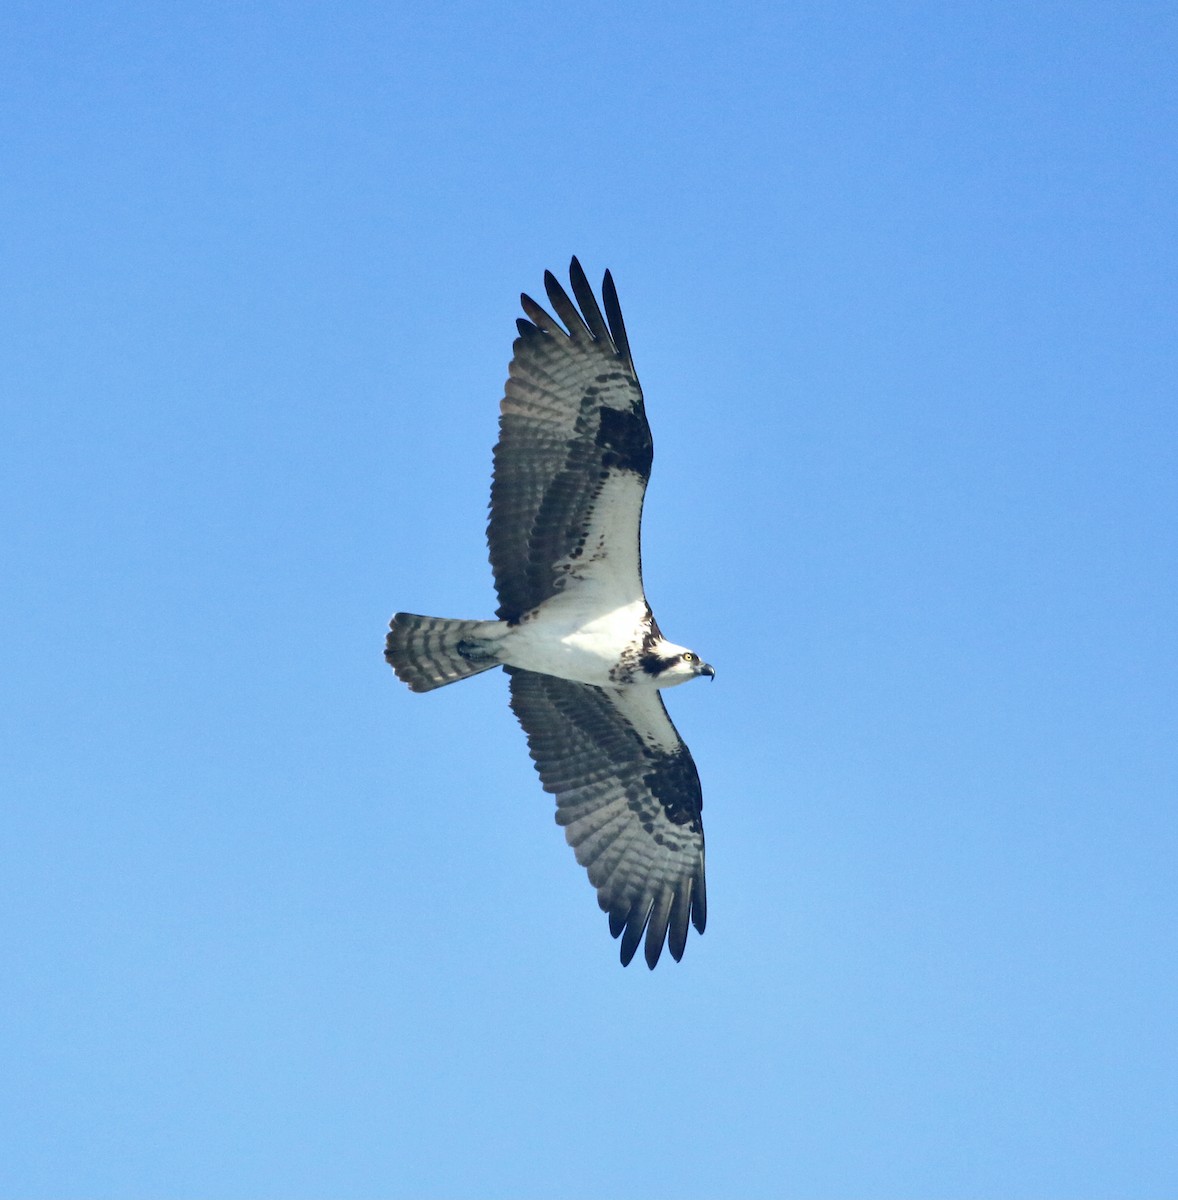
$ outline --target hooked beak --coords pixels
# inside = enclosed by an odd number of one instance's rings
[[[698,667],[697,674],[701,676],[706,676],[714,680],[715,676],[715,670],[711,665],[704,663]]]

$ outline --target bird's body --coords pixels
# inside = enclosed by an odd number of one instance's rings
[[[702,933],[706,919],[700,789],[696,768],[657,694],[664,688],[715,672],[692,652],[663,638],[646,600],[641,575],[640,520],[652,456],[650,433],[612,280],[607,272],[603,288],[608,325],[576,259],[569,270],[580,311],[549,273],[545,289],[565,329],[527,295],[501,413],[488,535],[500,602],[497,620],[465,622],[398,612],[391,625],[385,656],[403,681],[422,692],[501,665],[511,677],[512,707],[525,730],[543,786],[557,796],[557,820],[590,876],[627,964],[646,932],[646,961],[653,968],[666,939],[676,960],[682,956],[689,919]]]
[[[574,593],[560,593],[527,615],[515,627],[509,627],[504,638],[503,661],[509,665],[602,687],[616,685],[619,668],[631,643],[633,631],[646,616],[646,601],[639,600],[586,617],[581,597]]]

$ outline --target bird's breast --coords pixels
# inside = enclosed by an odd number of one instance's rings
[[[644,599],[604,610],[593,608],[575,596],[557,595],[521,620],[506,636],[500,652],[501,661],[525,669],[598,686],[617,686],[619,665],[641,645],[648,610]]]

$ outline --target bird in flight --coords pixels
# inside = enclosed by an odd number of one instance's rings
[[[423,693],[501,665],[509,676],[510,704],[523,729],[543,787],[556,797],[556,819],[594,887],[626,966],[645,937],[644,960],[653,969],[666,943],[675,961],[683,955],[690,922],[702,934],[706,921],[702,795],[695,763],[669,717],[659,691],[715,672],[698,654],[663,637],[644,594],[640,548],[641,513],[652,462],[652,439],[614,283],[608,270],[602,285],[605,316],[576,257],[570,264],[571,298],[550,271],[545,274],[546,295],[558,320],[525,293],[501,410],[491,492],[488,543],[499,603],[496,620],[455,620],[398,612],[392,619],[384,657],[410,689]]]

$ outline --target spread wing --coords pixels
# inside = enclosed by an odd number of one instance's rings
[[[597,586],[605,605],[624,604],[642,597],[639,532],[643,499],[652,461],[652,442],[613,280],[607,271],[602,288],[605,318],[576,257],[569,268],[575,304],[550,272],[544,276],[548,299],[564,327],[526,294],[520,299],[528,320],[520,319],[501,410],[499,439],[495,449],[488,538],[501,619],[514,620],[569,585]]]
[[[596,888],[601,909],[609,914],[612,936],[621,936],[621,962],[628,965],[645,933],[645,959],[653,969],[666,940],[676,961],[684,951],[690,920],[701,934],[706,922],[702,796],[696,767],[655,689],[606,689],[509,667],[512,707],[527,735],[530,751],[545,789],[557,797],[556,819]]]

